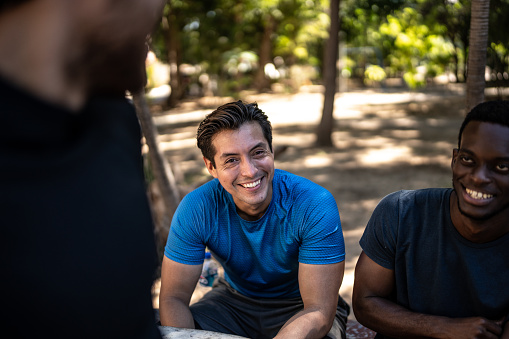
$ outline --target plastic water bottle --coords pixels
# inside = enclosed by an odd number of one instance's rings
[[[215,261],[211,258],[211,253],[206,251],[205,256],[205,260],[204,260],[202,272],[200,277],[199,282],[202,286],[212,286],[214,281],[217,276],[218,272],[218,267]]]

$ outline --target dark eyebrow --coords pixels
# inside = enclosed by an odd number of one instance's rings
[[[467,149],[463,148],[459,148],[458,151],[459,152],[463,152],[468,154],[472,156],[475,156],[475,153]],[[500,161],[509,161],[509,157],[496,157],[495,160]]]
[[[462,152],[467,153],[471,155],[475,155],[473,152],[467,149],[463,148],[458,148],[458,152]]]
[[[224,153],[220,155],[220,158],[226,158],[226,157],[238,155],[238,153]]]
[[[260,142],[253,147],[248,151],[251,152],[255,149],[261,147],[265,148],[267,147],[266,143],[262,142]],[[225,158],[231,156],[235,156],[239,154],[237,153],[224,153],[218,158]]]
[[[265,148],[267,147],[266,143],[262,142],[259,142],[259,143],[255,145],[255,146],[251,148],[250,152],[257,148],[261,148],[259,147]]]

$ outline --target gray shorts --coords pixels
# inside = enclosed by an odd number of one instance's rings
[[[213,289],[204,295],[202,299],[190,306],[196,328],[204,330],[237,335],[256,339],[273,338],[284,324],[295,314],[303,309],[303,303],[301,298],[283,299],[250,298],[241,294],[232,288],[224,279],[220,278],[215,284]],[[335,320],[329,333],[325,338],[335,339],[346,338],[346,323],[350,308],[343,298],[339,297]]]

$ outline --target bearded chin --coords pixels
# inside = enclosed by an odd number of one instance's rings
[[[147,53],[147,49],[145,44],[131,42],[120,46],[91,46],[88,53],[81,60],[80,65],[73,65],[86,74],[82,74],[88,81],[90,95],[111,96],[125,96],[125,92],[137,93],[145,87],[147,79],[145,65],[145,60]]]

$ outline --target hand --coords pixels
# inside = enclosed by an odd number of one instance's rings
[[[446,338],[487,339],[498,339],[503,330],[497,322],[480,317],[474,317],[470,318],[461,318],[449,319],[446,331]]]
[[[504,318],[500,323],[503,328],[503,331],[501,336],[499,337],[502,339],[509,339],[509,320],[508,322],[509,316],[508,316]]]

